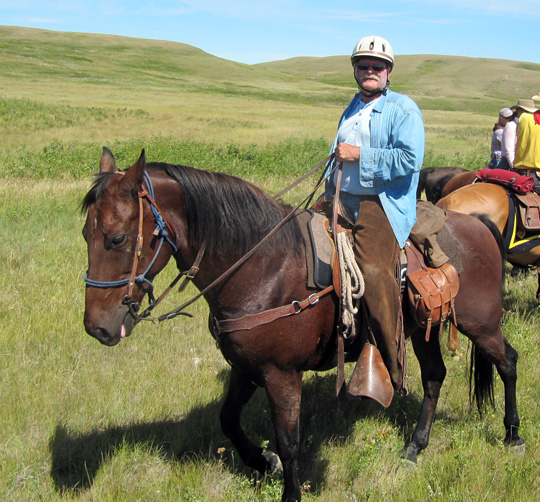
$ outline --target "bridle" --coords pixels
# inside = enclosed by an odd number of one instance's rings
[[[297,206],[291,210],[275,228],[247,253],[210,284],[189,300],[167,313],[153,318],[148,318],[151,312],[175,286],[184,275],[184,280],[178,289],[179,293],[183,292],[187,285],[196,275],[205,252],[206,242],[202,244],[190,269],[179,273],[157,300],[153,294],[153,284],[146,277],[154,264],[165,240],[169,243],[173,250],[173,256],[179,251],[173,241],[169,239],[167,229],[173,234],[172,227],[166,222],[154,200],[154,194],[151,180],[145,171],[144,175],[144,183],[138,195],[139,205],[139,224],[137,240],[130,278],[117,281],[96,281],[89,279],[85,272],[84,277],[87,286],[106,289],[127,286],[127,292],[122,303],[128,306],[130,315],[137,321],[151,321],[157,324],[164,320],[168,320],[180,315],[192,317],[190,313],[183,311],[186,307],[192,304],[225,279],[244,263],[257,251],[285,224],[294,217],[299,208],[303,205],[308,206],[316,192],[328,177],[329,178],[342,164],[338,163],[331,169],[323,173],[313,191]],[[143,236],[143,199],[147,199],[151,206],[156,222],[154,234],[160,238],[160,243],[149,266],[141,275],[136,274],[140,256],[142,252]],[[286,307],[286,312],[282,313],[282,309],[275,309],[281,316],[295,314],[318,302],[318,298],[332,291],[334,287],[328,287],[320,294],[314,294],[315,300],[311,298],[301,302],[296,301]],[[141,305],[130,297],[136,283],[149,285],[149,305],[142,314],[138,314]],[[335,158],[333,153],[286,188],[274,196],[276,200],[315,172],[322,166]],[[117,170],[117,174],[125,174]]]
[[[116,281],[98,281],[88,278],[87,273],[84,274],[84,279],[88,287],[92,287],[106,289],[127,286],[126,294],[122,303],[128,306],[131,315],[137,320],[146,320],[150,313],[182,276],[186,275],[186,280],[182,286],[183,290],[187,285],[187,281],[192,280],[196,273],[204,252],[204,244],[199,252],[193,266],[186,272],[181,272],[162,295],[156,300],[154,296],[154,286],[147,276],[154,265],[161,251],[164,241],[171,245],[173,257],[178,251],[177,247],[174,242],[174,232],[163,216],[154,199],[154,192],[151,180],[145,171],[144,176],[144,182],[138,194],[139,215],[138,232],[131,271],[129,278]],[[155,228],[152,234],[159,238],[159,243],[152,259],[145,271],[137,275],[137,271],[143,248],[143,234],[144,212],[143,204],[144,198],[148,201],[155,219]],[[150,288],[147,292],[149,300],[149,306],[143,313],[139,315],[140,304],[132,299],[133,290],[136,284],[141,285],[145,284]],[[124,175],[123,171],[117,171],[116,174]],[[169,235],[173,236],[172,240]]]

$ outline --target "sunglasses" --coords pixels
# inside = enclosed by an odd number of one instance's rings
[[[356,63],[355,66],[358,69],[362,71],[367,71],[371,67],[373,71],[378,73],[383,71],[387,69],[387,65],[383,64],[372,64],[360,63]]]

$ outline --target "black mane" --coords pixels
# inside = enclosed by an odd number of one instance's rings
[[[268,234],[290,212],[291,208],[276,201],[256,186],[239,178],[227,174],[210,172],[185,166],[153,162],[145,164],[149,174],[154,170],[164,171],[179,184],[184,195],[188,230],[188,239],[192,247],[197,250],[205,240],[207,251],[217,257],[240,257],[250,250]],[[299,256],[302,249],[303,237],[294,217],[280,229],[267,244],[283,255]],[[82,210],[87,211],[91,204],[98,200],[106,185],[110,173],[101,173],[96,176],[94,183],[82,203]],[[260,252],[266,252],[264,247]]]
[[[83,199],[81,206],[81,213],[87,213],[91,205],[95,203],[101,196],[107,184],[107,181],[110,175],[115,173],[105,172],[96,174],[94,181],[89,191]]]

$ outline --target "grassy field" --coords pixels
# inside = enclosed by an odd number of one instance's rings
[[[28,151],[40,153],[53,143],[103,145],[143,138],[148,143],[156,136],[206,144],[269,145],[294,138],[332,141],[339,116],[355,91],[348,57],[302,58],[250,66],[221,59],[184,44],[117,37],[55,32],[0,26],[0,132],[3,140],[0,149],[0,170],[16,155]],[[426,165],[459,164],[473,167],[489,158],[491,130],[499,109],[536,94],[540,65],[510,61],[424,55],[399,56],[392,77],[392,88],[410,95],[420,104],[426,124]]]
[[[256,182],[273,194],[326,155],[340,112],[353,93],[346,57],[279,62],[251,67],[215,58],[188,46],[113,37],[66,34],[0,27],[0,134],[0,263],[0,315],[3,321],[0,337],[0,424],[0,499],[12,501],[109,501],[264,502],[280,499],[281,479],[259,479],[244,467],[221,431],[217,419],[229,369],[206,329],[207,308],[202,301],[193,306],[194,318],[137,327],[133,335],[115,348],[105,348],[83,332],[85,249],[79,205],[98,167],[102,144],[111,147],[122,168],[132,164],[144,147],[150,160],[162,160],[233,173]],[[333,395],[335,372],[310,374],[305,379],[301,428],[300,478],[308,501],[531,501],[540,490],[539,330],[539,314],[534,298],[536,279],[531,275],[521,280],[506,278],[504,332],[519,353],[518,404],[528,451],[523,457],[503,446],[503,388],[497,380],[494,408],[480,418],[467,398],[468,358],[445,357],[448,371],[430,444],[415,470],[403,469],[398,454],[412,432],[420,406],[421,390],[418,368],[409,347],[410,397],[396,399],[387,411],[351,399],[340,409]],[[491,126],[500,107],[536,93],[538,64],[403,55],[410,63],[396,70],[391,86],[411,94],[430,96],[422,104],[428,135],[426,165],[482,166],[488,157]],[[244,422],[255,442],[273,449],[274,439],[263,393],[259,390],[245,412]],[[467,93],[448,76],[465,67],[464,73],[485,64],[486,71],[476,73],[474,89]],[[520,74],[519,93],[497,83],[507,65]],[[168,269],[156,284],[159,291],[175,272]],[[308,189],[303,185],[289,197],[294,202]],[[180,298],[172,297],[163,309],[180,304]],[[467,341],[461,338],[461,350],[467,354]]]
[[[77,207],[88,185],[86,181],[3,180],[0,185],[2,283],[1,394],[2,448],[0,494],[3,500],[98,500],[275,501],[281,489],[280,479],[259,480],[244,468],[231,445],[221,433],[217,419],[228,368],[206,329],[206,306],[202,302],[193,307],[194,319],[184,319],[160,325],[140,325],[130,339],[110,350],[84,334],[83,323],[85,251],[80,232],[83,223]],[[411,396],[396,400],[386,412],[351,400],[340,410],[333,395],[335,372],[311,374],[306,378],[303,401],[300,474],[307,491],[305,499],[323,501],[354,500],[516,500],[529,501],[532,487],[540,490],[538,472],[540,465],[537,392],[540,384],[537,349],[539,315],[533,299],[535,280],[532,276],[521,281],[507,280],[504,332],[520,353],[518,399],[528,454],[520,456],[503,446],[503,387],[497,380],[495,408],[481,418],[467,403],[468,359],[455,360],[446,354],[448,372],[429,448],[422,454],[416,471],[402,470],[398,453],[412,432],[419,409],[421,390],[417,365],[409,348]],[[245,412],[244,422],[257,443],[273,445],[273,435],[263,395],[260,391]],[[159,282],[158,289],[163,288],[171,277],[171,270]],[[181,299],[174,297],[167,306],[173,307]],[[467,342],[461,338],[461,349],[467,353]]]

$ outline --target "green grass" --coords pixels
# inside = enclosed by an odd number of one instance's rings
[[[0,497],[5,500],[135,500],[270,501],[279,498],[281,480],[255,478],[241,463],[232,445],[221,433],[217,418],[228,368],[206,328],[207,307],[201,301],[192,308],[195,317],[156,325],[139,325],[131,337],[114,348],[103,347],[84,333],[83,322],[85,252],[78,205],[90,181],[40,180],[19,179],[0,181],[1,261],[0,281],[3,286],[0,309],[4,326],[0,342],[2,386],[0,390],[3,456],[0,462]],[[397,398],[387,412],[351,399],[340,409],[334,397],[335,372],[308,374],[305,379],[301,425],[300,478],[306,489],[306,501],[377,500],[413,501],[430,499],[447,500],[530,500],[530,487],[537,487],[540,464],[537,394],[540,382],[537,359],[539,313],[534,301],[535,279],[532,275],[522,281],[507,279],[504,331],[520,353],[518,403],[528,450],[525,457],[516,456],[503,445],[503,388],[497,379],[495,408],[481,417],[467,403],[468,362],[445,356],[448,372],[429,446],[413,472],[402,469],[398,454],[412,432],[419,409],[421,390],[417,364],[409,347],[411,397]],[[247,407],[243,421],[257,443],[275,448],[265,398],[260,390]],[[158,282],[159,291],[170,281],[174,271],[168,270]],[[276,192],[281,181],[269,180],[268,189]],[[174,306],[181,300],[174,295],[163,308]],[[467,342],[460,338],[461,349],[466,352]]]
[[[258,147],[254,144],[242,145],[233,143],[218,145],[189,141],[178,141],[173,138],[155,137],[150,138],[140,137],[127,141],[117,141],[107,145],[115,155],[118,167],[124,169],[132,165],[137,159],[144,147],[148,161],[157,161],[194,166],[206,170],[227,172],[244,178],[265,180],[269,178],[299,176],[309,168],[317,164],[328,155],[330,144],[323,139],[285,140],[281,143]],[[87,179],[97,171],[102,151],[101,145],[75,142],[67,143],[57,141],[43,147],[40,151],[32,151],[22,146],[18,149],[7,154],[4,159],[0,175],[7,179],[23,178],[38,179]]]
[[[275,193],[326,156],[341,112],[354,91],[347,57],[304,58],[252,66],[222,60],[183,44],[113,37],[0,27],[0,133],[3,139],[0,148],[0,320],[0,404],[0,499],[13,501],[111,501],[267,502],[280,499],[281,479],[258,478],[242,464],[230,442],[222,434],[217,420],[229,369],[207,330],[207,307],[202,301],[193,306],[194,318],[138,326],[131,337],[113,349],[104,347],[83,332],[85,251],[79,205],[97,170],[103,144],[111,148],[121,169],[132,165],[145,147],[148,160],[172,162],[239,175]],[[398,454],[411,434],[420,408],[421,390],[418,368],[409,345],[410,397],[397,399],[387,411],[352,400],[338,408],[334,394],[335,372],[305,375],[301,424],[300,478],[307,501],[334,502],[361,500],[527,501],[540,490],[539,409],[537,404],[540,379],[538,356],[540,314],[534,300],[535,276],[521,281],[508,278],[503,331],[519,352],[518,404],[528,453],[522,458],[504,447],[502,384],[496,381],[495,407],[480,418],[467,399],[468,361],[444,354],[448,372],[429,445],[414,471],[403,470]],[[427,133],[425,165],[461,165],[472,168],[482,167],[489,157],[490,131],[499,108],[536,93],[539,64],[427,56],[402,56],[392,79],[392,87],[414,96],[422,107]],[[275,449],[264,392],[258,391],[247,407],[243,420],[254,442]],[[285,198],[297,203],[315,181],[309,180]],[[174,278],[174,270],[166,270],[156,283],[159,292]],[[176,307],[181,299],[171,294],[162,309]],[[505,71],[515,74],[517,81],[506,81]],[[466,353],[467,342],[461,337],[461,349]]]
[[[254,144],[245,145],[239,143],[211,144],[189,140],[180,141],[174,138],[157,136],[151,137],[141,136],[130,140],[116,141],[107,144],[55,141],[36,151],[22,145],[16,149],[11,149],[5,153],[0,170],[0,176],[9,179],[23,178],[38,179],[86,179],[97,170],[103,146],[109,147],[115,155],[119,168],[125,169],[133,164],[143,149],[145,149],[148,161],[156,161],[193,166],[202,169],[225,172],[254,181],[265,183],[270,179],[278,179],[284,181],[292,177],[298,177],[327,157],[331,143],[325,139],[295,138],[272,144],[261,146]],[[469,152],[463,153],[457,150],[452,154],[436,153],[431,149],[426,152],[423,166],[459,166],[471,169],[481,169],[487,164],[484,149],[471,147]]]
[[[67,128],[79,125],[98,127],[98,123],[110,119],[124,119],[128,117],[148,118],[149,114],[141,110],[118,109],[114,110],[101,108],[75,107],[67,105],[52,105],[26,99],[0,98],[0,115],[3,125],[12,129],[35,132],[44,129]]]

